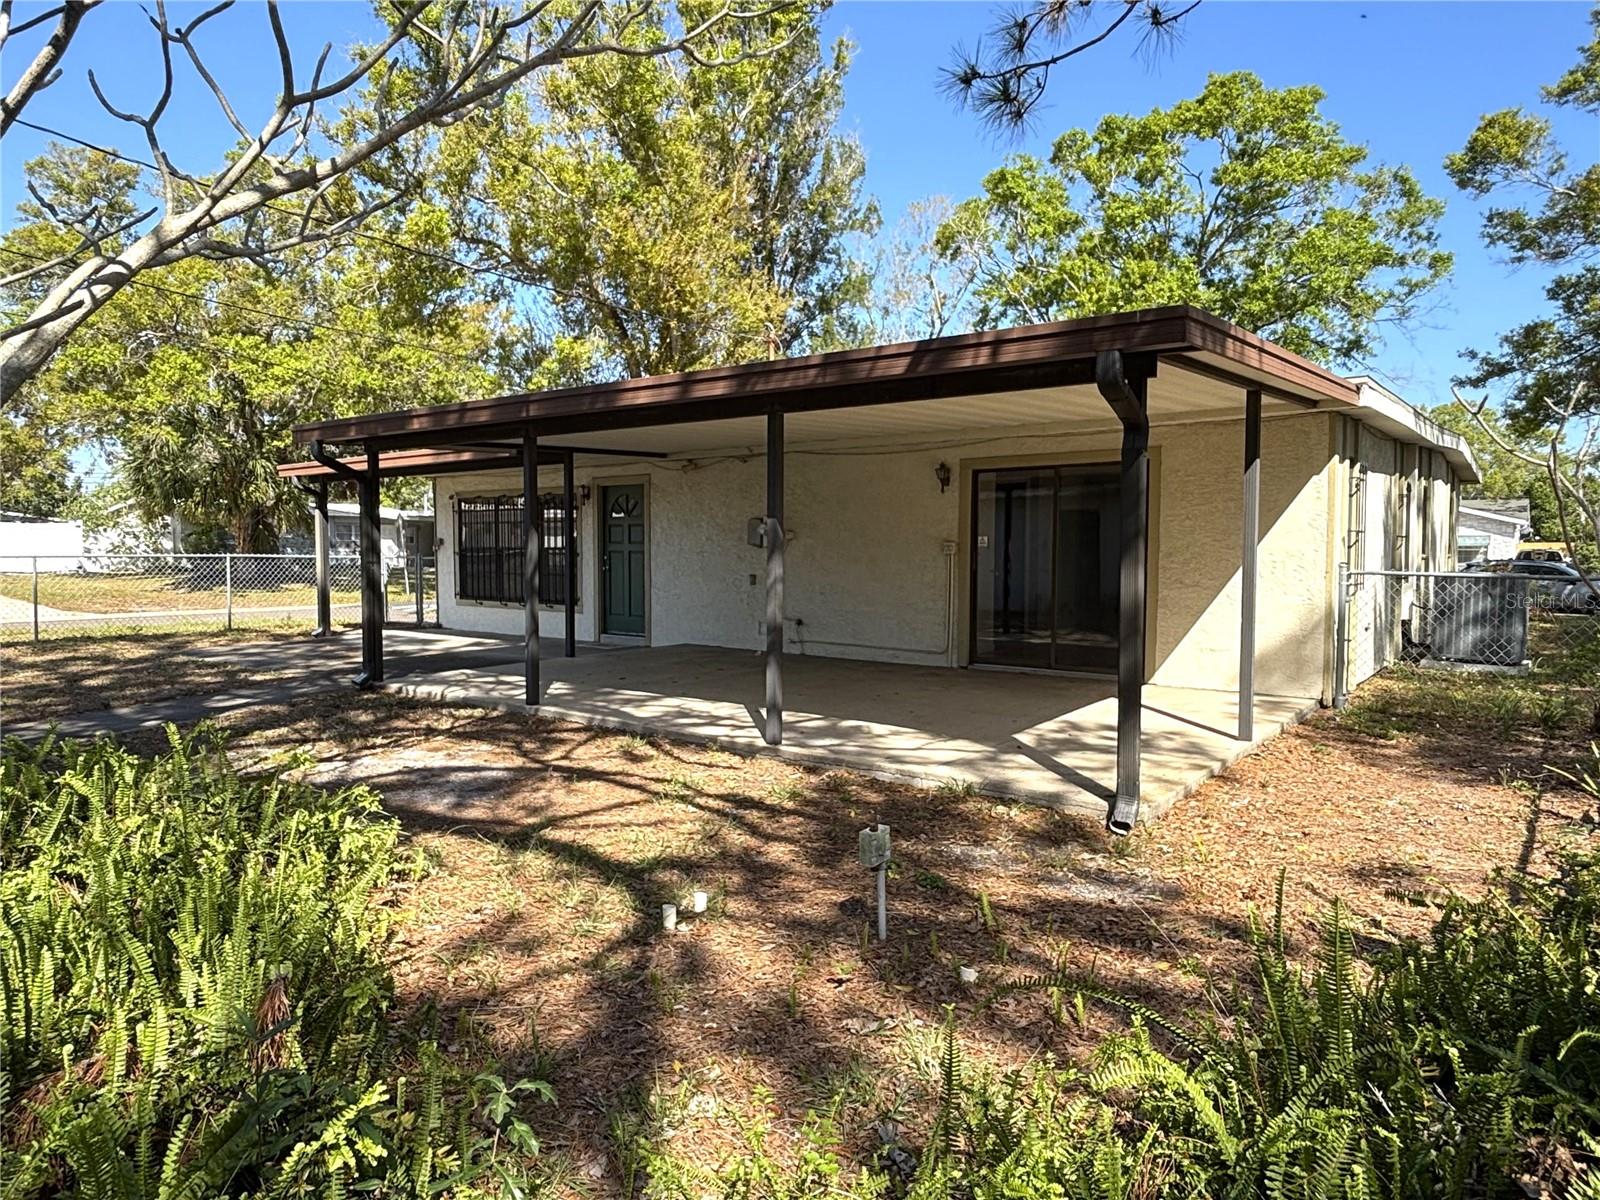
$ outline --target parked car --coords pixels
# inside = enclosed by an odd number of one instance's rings
[[[1600,598],[1581,572],[1569,563],[1520,558],[1511,560],[1468,563],[1461,569],[1465,572],[1486,572],[1529,576],[1528,597],[1532,606],[1553,611],[1600,614]]]

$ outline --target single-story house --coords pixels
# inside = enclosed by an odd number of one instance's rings
[[[1498,500],[1468,498],[1461,501],[1457,524],[1458,565],[1479,561],[1498,561],[1515,558],[1524,538],[1531,536],[1531,502],[1525,498]]]
[[[0,571],[31,571],[36,558],[41,571],[115,571],[124,568],[126,556],[165,555],[179,552],[181,524],[176,516],[149,523],[138,516],[132,501],[123,501],[107,508],[107,520],[89,529],[81,519],[44,518],[22,513],[0,512]]]
[[[1213,769],[1335,693],[1335,582],[1341,562],[1431,569],[1454,562],[1452,532],[1460,488],[1478,477],[1467,445],[1370,380],[1344,378],[1192,306],[1171,307],[320,422],[296,430],[312,459],[281,470],[306,482],[355,481],[366,513],[364,555],[378,561],[376,481],[391,475],[431,476],[438,524],[439,619],[444,628],[522,637],[516,672],[449,674],[450,696],[514,698],[593,722],[786,750],[908,777],[964,776],[986,788],[1038,798],[1047,788],[1102,807],[1115,831],[1130,830],[1142,797],[1158,806],[1192,784],[1195,762]],[[362,684],[386,679],[382,621],[364,621]]]
[[[425,558],[431,558],[435,550],[435,524],[433,512],[426,509],[403,509],[387,506],[380,506],[380,548],[386,569],[399,569],[403,563],[409,564],[420,551]],[[358,555],[360,506],[352,502],[327,501],[326,506],[326,526],[330,553],[335,556],[352,557]],[[315,552],[314,536],[303,533],[286,533],[280,539],[280,552],[288,554],[306,554]]]

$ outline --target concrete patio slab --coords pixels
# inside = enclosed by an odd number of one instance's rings
[[[584,647],[577,658],[546,658],[541,715],[594,726],[709,744],[742,754],[770,754],[809,765],[841,767],[925,786],[970,784],[982,792],[1103,816],[1115,782],[1116,713],[1113,684],[1108,680],[981,670],[955,670],[793,655],[784,657],[785,733],[783,746],[769,747],[761,740],[762,660],[758,654],[716,647],[680,646],[632,649]],[[1254,742],[1238,741],[1235,693],[1150,686],[1145,689],[1142,797],[1145,819],[1153,818],[1214,773],[1317,707],[1313,697],[1257,697]],[[495,664],[492,651],[477,651],[478,661],[440,666],[449,655],[429,654],[428,670],[397,655],[388,664],[390,690],[415,697],[529,712],[524,704],[519,641],[505,646],[517,659]]]

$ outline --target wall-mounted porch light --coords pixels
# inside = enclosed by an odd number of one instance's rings
[[[585,505],[589,502],[591,491],[589,484],[579,484],[576,489],[577,500],[580,505]]]
[[[941,495],[946,491],[952,480],[952,471],[946,462],[940,460],[935,469],[935,474],[938,481]]]

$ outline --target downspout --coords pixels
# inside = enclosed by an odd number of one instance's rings
[[[375,671],[370,660],[372,631],[370,627],[375,615],[366,593],[366,564],[363,564],[362,642],[363,654],[362,668],[354,682],[359,689],[369,688],[381,680],[381,659]],[[352,483],[358,491],[358,497],[364,495],[369,486],[366,472],[355,469],[327,452],[320,439],[313,439],[309,445],[310,456],[316,462],[330,469],[335,475]],[[376,480],[371,482],[371,492],[377,493]],[[376,617],[381,625],[381,612]]]
[[[314,485],[296,480],[293,487],[310,498],[313,510],[313,548],[315,599],[317,614],[317,627],[312,636],[319,638],[329,637],[332,633],[329,566],[328,519],[328,483],[324,479]]]
[[[1120,470],[1121,537],[1118,604],[1117,749],[1116,791],[1105,826],[1116,837],[1132,834],[1139,816],[1141,781],[1142,692],[1145,669],[1146,561],[1148,534],[1148,456],[1150,436],[1147,401],[1149,376],[1154,374],[1155,360],[1142,358],[1128,363],[1119,350],[1099,351],[1095,366],[1096,386],[1120,421],[1123,429]]]

